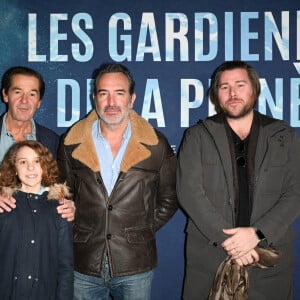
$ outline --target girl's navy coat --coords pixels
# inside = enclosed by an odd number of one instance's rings
[[[65,300],[69,300],[73,299],[73,258],[72,235],[72,225],[60,216],[56,210],[58,203],[57,201],[49,201],[47,198],[48,192],[39,195],[17,191],[13,195],[16,200],[16,207],[12,212],[0,214],[0,300],[57,300],[61,299]]]

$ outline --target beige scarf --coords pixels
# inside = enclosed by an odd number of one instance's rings
[[[208,300],[248,300],[249,276],[249,271],[252,266],[256,266],[260,268],[266,268],[274,266],[277,264],[281,256],[280,252],[272,248],[267,248],[267,249],[256,247],[255,249],[259,256],[259,261],[250,266],[240,266],[230,259],[232,258],[229,256],[222,262],[218,268]]]

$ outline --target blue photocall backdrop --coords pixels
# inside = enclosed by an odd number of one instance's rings
[[[13,65],[24,65],[34,68],[43,74],[46,84],[46,93],[41,107],[35,116],[38,121],[60,134],[91,110],[90,91],[91,75],[94,69],[104,62],[121,62],[130,68],[136,81],[137,100],[135,104],[135,110],[166,135],[173,148],[177,152],[184,130],[189,126],[215,112],[206,95],[212,71],[225,60],[240,59],[246,61],[256,68],[261,80],[262,90],[257,109],[261,112],[279,119],[283,119],[300,133],[300,2],[296,0],[283,1],[279,0],[225,1],[154,0],[100,1],[84,0],[68,1],[1,0],[0,5],[0,65],[1,73]],[[179,210],[169,223],[158,232],[159,265],[156,270],[153,286],[152,299],[180,299],[184,273],[184,230],[186,218]],[[300,299],[300,221],[295,221],[297,234],[296,246],[295,299]],[[5,112],[5,105],[1,102],[0,113]]]

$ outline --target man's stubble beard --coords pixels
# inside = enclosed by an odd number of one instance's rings
[[[247,103],[238,114],[235,114],[231,113],[231,111],[225,107],[220,106],[220,107],[222,111],[225,115],[227,118],[234,119],[239,119],[244,117],[250,113],[254,108],[254,101],[250,102],[252,103]]]

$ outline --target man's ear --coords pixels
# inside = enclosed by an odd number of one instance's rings
[[[4,102],[7,103],[8,101],[8,96],[5,92],[4,87],[2,90],[2,97]]]
[[[131,100],[130,105],[131,103],[131,108],[133,108],[134,103],[136,99],[136,95],[134,92],[131,96]]]

